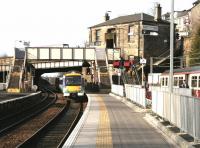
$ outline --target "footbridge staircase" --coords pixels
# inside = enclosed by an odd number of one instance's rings
[[[106,53],[106,49],[104,48],[97,48],[95,49],[96,57],[95,62],[96,64],[97,72],[96,74],[98,78],[99,83],[102,89],[103,88],[110,88],[111,86],[111,81],[109,72],[108,61],[108,57]]]
[[[13,62],[13,64],[10,69],[8,79],[7,92],[12,93],[17,93],[21,92],[23,86],[22,83],[22,79],[24,71],[25,63],[26,59],[25,58],[25,52],[20,50],[21,49],[15,49],[15,54]]]

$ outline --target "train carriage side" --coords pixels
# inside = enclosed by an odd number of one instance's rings
[[[191,95],[196,97],[200,97],[200,66],[194,66],[196,67],[191,67],[176,69],[174,69],[173,82],[173,88],[189,88],[191,91]],[[169,84],[169,71],[165,71],[167,72],[162,73],[160,77],[160,82],[161,88],[167,88]],[[184,80],[186,84],[185,86],[184,84]]]

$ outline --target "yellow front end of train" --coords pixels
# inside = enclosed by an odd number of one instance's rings
[[[73,72],[68,73],[63,76],[63,95],[66,96],[74,97],[83,96],[85,95],[84,86],[82,76],[80,73],[76,72],[73,71]]]

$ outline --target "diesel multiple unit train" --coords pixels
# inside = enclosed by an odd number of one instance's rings
[[[85,95],[84,83],[84,79],[82,77],[81,73],[75,71],[71,71],[63,75],[63,77],[59,78],[59,87],[62,91],[64,96],[67,97],[71,97],[73,98],[83,96]]]

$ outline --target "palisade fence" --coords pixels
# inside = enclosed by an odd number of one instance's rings
[[[191,96],[191,90],[186,88],[175,88],[173,89],[174,93],[170,95],[169,91],[168,93],[168,88],[154,87],[150,87],[150,91],[152,92],[152,111],[161,117],[170,122],[174,125],[181,129],[183,131],[189,134],[194,137],[194,140],[200,140],[200,98],[196,98]],[[125,84],[125,88],[121,85],[112,85],[112,93],[126,98],[144,107],[146,107],[147,104],[145,96],[145,88],[142,88],[141,86]],[[124,88],[125,90],[125,95],[124,92]]]
[[[141,88],[143,87],[140,85],[135,85],[125,84],[125,90],[126,98],[129,99],[134,102],[140,105],[145,108],[146,108],[147,104],[145,94],[145,88]]]
[[[122,97],[124,97],[124,89],[123,85],[116,85],[112,84],[111,88],[111,92]]]
[[[111,92],[115,94],[120,96],[125,97],[130,100],[144,107],[145,109],[147,105],[147,104],[145,96],[145,88],[142,88],[141,85],[135,85],[125,84],[125,87],[122,86],[124,85],[114,85],[113,83],[112,87]],[[125,95],[124,93],[125,91]]]
[[[200,140],[200,99],[195,97],[178,94],[174,93],[170,95],[170,93],[166,91],[152,90],[152,111],[154,112],[165,119],[169,121],[183,131],[189,134],[194,137],[195,140]]]

